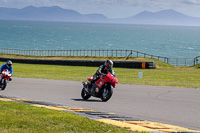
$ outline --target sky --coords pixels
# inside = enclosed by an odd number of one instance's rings
[[[121,18],[133,16],[143,11],[148,11],[155,12],[163,10],[172,9],[187,15],[194,17],[199,17],[200,19],[200,0],[0,0],[0,7],[14,8],[18,8],[20,9],[31,5],[37,7],[41,7],[45,6],[47,7],[54,6],[58,6],[65,9],[71,9],[83,14],[97,13],[102,14],[109,18]]]

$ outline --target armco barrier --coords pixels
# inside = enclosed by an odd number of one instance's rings
[[[41,64],[58,65],[76,66],[92,66],[97,67],[103,64],[104,64],[105,61],[97,60],[51,60],[45,59],[47,60],[41,59],[28,59],[10,58],[0,58],[0,61],[6,62],[8,60],[12,60],[13,63],[19,63],[36,64]],[[114,67],[124,68],[128,68],[149,69],[154,69],[156,68],[156,64],[155,61],[113,61],[114,63]]]

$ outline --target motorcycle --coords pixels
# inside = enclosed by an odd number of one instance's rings
[[[8,70],[3,70],[1,74],[0,86],[1,90],[5,90],[5,89],[7,85],[8,81],[10,81],[11,74],[10,73]]]
[[[87,78],[88,80],[88,82],[82,82],[83,86],[83,88],[81,92],[81,95],[84,100],[87,100],[92,96],[99,98],[101,98],[101,100],[105,102],[109,100],[111,97],[113,93],[113,88],[115,88],[115,84],[118,83],[118,78],[117,80],[116,76],[114,69],[112,72],[108,72],[107,74],[102,74],[98,80],[94,83],[91,85],[89,85],[89,82],[94,78],[92,77]]]

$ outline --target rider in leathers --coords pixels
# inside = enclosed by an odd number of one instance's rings
[[[92,82],[91,80],[88,85],[89,85],[89,89],[91,87],[93,83],[99,79],[101,74],[107,74],[109,72],[113,73],[112,72],[113,62],[110,60],[106,60],[104,65],[101,65],[94,75],[93,76]]]
[[[1,76],[2,71],[4,70],[8,70],[9,71],[11,75],[13,75],[13,71],[12,62],[11,60],[8,60],[5,65],[4,63],[0,68],[0,81],[2,77]],[[11,78],[7,79],[10,81],[13,79]]]

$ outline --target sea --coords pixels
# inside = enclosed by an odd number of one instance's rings
[[[138,25],[118,24],[105,24],[83,23],[56,22],[48,22],[26,21],[0,20],[0,48],[20,49],[27,50],[133,50],[157,56],[161,56],[171,58],[193,58],[200,55],[200,27],[167,26]]]

